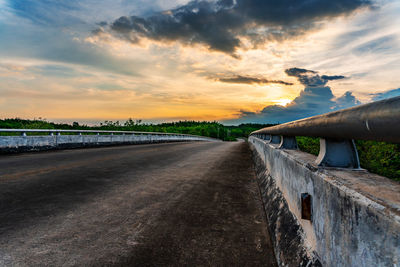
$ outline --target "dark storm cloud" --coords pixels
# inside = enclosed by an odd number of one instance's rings
[[[186,44],[205,44],[209,49],[228,53],[233,55],[235,51],[240,45],[240,37],[246,37],[255,44],[262,43],[271,39],[280,41],[303,33],[314,27],[316,21],[349,13],[363,7],[371,6],[371,0],[337,0],[333,1],[323,0],[283,0],[279,1],[271,0],[230,0],[208,1],[195,0],[178,8],[164,12],[158,13],[148,17],[128,16],[123,16],[112,22],[110,27],[115,34],[132,42],[137,43],[142,37],[160,41],[179,41]]]
[[[291,69],[286,69],[285,72],[288,76],[293,76],[298,78],[299,82],[308,87],[323,86],[324,86],[328,81],[333,80],[343,79],[347,77],[340,75],[335,75],[331,76],[327,75],[323,75],[321,76],[317,74],[317,72],[310,70],[298,68],[289,68]]]
[[[322,79],[327,81],[331,80],[335,80],[347,78],[345,76],[339,75],[327,76],[329,75],[322,75],[321,77]]]
[[[220,77],[214,78],[218,81],[226,83],[243,84],[259,84],[261,85],[275,83],[273,84],[293,85],[293,83],[283,81],[279,80],[271,80],[263,78],[247,76],[235,75],[237,76],[227,77]]]
[[[351,92],[347,92],[343,95],[337,98],[333,94],[331,88],[325,84],[331,80],[342,79],[346,77],[337,75],[332,76],[324,75],[321,76],[315,71],[297,68],[292,68],[285,71],[287,75],[296,77],[305,87],[300,93],[292,102],[285,106],[277,105],[271,105],[264,107],[259,113],[240,111],[238,119],[226,121],[226,123],[236,124],[249,122],[260,123],[282,123],[329,112],[335,110],[346,108],[360,104],[360,101],[355,98]]]
[[[297,77],[301,75],[307,74],[311,74],[316,73],[315,71],[299,68],[295,67],[295,68],[286,69],[285,72],[288,76],[293,76]]]

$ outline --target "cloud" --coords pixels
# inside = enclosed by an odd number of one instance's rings
[[[400,96],[400,88],[398,88],[396,89],[390,90],[385,92],[373,94],[370,94],[373,96],[372,100],[375,101],[383,100],[383,99],[395,97]]]
[[[301,68],[293,67],[295,68],[286,69],[285,72],[288,76],[293,76],[297,77],[301,75],[309,74],[313,74],[318,73],[314,71]]]
[[[70,0],[66,1],[58,0],[6,0],[5,6],[15,14],[36,24],[45,25],[51,25],[52,27],[63,26],[70,26],[74,24],[80,25],[74,29],[91,25],[100,24],[100,26],[105,26],[104,22],[112,20],[125,12],[129,12],[129,14],[142,15],[151,14],[158,11],[177,6],[178,4],[182,4],[182,0],[155,0],[151,1],[145,0],[121,0],[117,1],[113,0]]]
[[[361,104],[361,103],[353,94],[352,96],[352,92],[348,91],[344,93],[345,94],[335,100],[336,103],[334,107],[333,106],[333,110],[349,108],[350,107]]]
[[[323,86],[324,86],[328,81],[333,80],[343,79],[347,77],[340,75],[336,75],[332,76],[324,75],[321,76],[317,74],[317,72],[310,70],[298,68],[289,68],[291,69],[286,69],[285,71],[288,76],[293,76],[298,78],[299,82],[308,87]]]
[[[345,76],[339,75],[327,76],[329,75],[323,75],[322,74],[321,79],[328,81],[331,80],[335,80],[347,78]]]
[[[365,55],[373,52],[374,53],[378,53],[385,54],[391,51],[393,48],[398,46],[398,35],[396,34],[390,34],[375,38],[373,40],[369,40],[361,44],[360,44],[353,48],[354,53],[356,53],[361,55]]]
[[[274,83],[274,84],[293,85],[293,83],[287,82],[280,80],[271,80],[263,78],[247,76],[237,75],[229,77],[218,77],[214,78],[215,80],[226,83],[243,84],[257,84],[262,85]]]
[[[31,0],[15,0],[6,2],[7,16],[0,16],[0,30],[2,39],[0,43],[0,59],[23,59],[27,61],[38,60],[47,62],[51,61],[55,64],[63,63],[90,67],[94,70],[139,77],[142,69],[149,65],[153,66],[149,59],[140,55],[134,60],[116,56],[111,51],[84,41],[91,29],[93,29],[95,20],[103,17],[110,18],[116,15],[109,16],[107,11],[95,13],[92,9],[88,14],[84,13],[92,3],[92,8],[106,9],[116,1],[107,0],[100,5],[94,0],[81,0],[61,1],[45,0],[41,1]],[[62,69],[57,72],[62,74]]]
[[[280,1],[268,0],[226,0],[210,1],[194,0],[180,7],[155,14],[148,17],[132,16],[122,16],[111,23],[110,28],[113,33],[120,37],[133,43],[137,43],[144,38],[162,42],[177,41],[188,45],[199,44],[205,45],[209,49],[234,55],[237,48],[241,46],[241,38],[245,38],[255,45],[271,40],[282,41],[303,34],[317,26],[318,22],[327,19],[350,13],[360,8],[373,5],[371,0],[339,0],[331,1],[317,0],[313,1],[305,0],[284,0]]]
[[[296,77],[305,87],[300,93],[292,102],[285,106],[277,105],[272,105],[264,107],[259,113],[253,112],[240,111],[238,119],[226,121],[226,123],[235,124],[248,122],[263,123],[282,123],[321,114],[335,110],[349,107],[360,104],[362,103],[352,95],[352,92],[347,91],[344,95],[337,98],[334,96],[330,87],[325,85],[328,81],[346,78],[344,76],[338,75],[331,76],[323,75],[321,76],[315,71],[297,68],[292,68],[285,71],[287,75]]]

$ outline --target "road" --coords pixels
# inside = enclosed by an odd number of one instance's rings
[[[193,142],[126,146],[56,151],[0,156],[0,266],[231,266],[276,266],[263,212],[248,145],[244,142]]]

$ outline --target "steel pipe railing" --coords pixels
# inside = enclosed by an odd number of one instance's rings
[[[98,130],[73,130],[51,129],[0,129],[0,134],[1,132],[6,133],[21,133],[22,136],[26,136],[28,132],[29,133],[47,133],[52,134],[56,133],[56,134],[60,135],[63,133],[73,133],[82,134],[86,133],[101,134],[111,134],[109,135],[118,134],[133,134],[137,135],[141,134],[150,135],[167,135],[182,136],[199,137],[212,140],[219,140],[214,138],[194,135],[177,133],[152,132],[129,131],[120,131]]]
[[[272,143],[276,143],[275,138],[280,135],[280,148],[292,149],[297,148],[295,137],[299,136],[320,137],[320,153],[317,159],[317,164],[323,166],[359,168],[359,161],[356,148],[353,140],[371,140],[400,143],[400,97],[395,97],[354,107],[307,118],[270,127],[265,128],[252,132],[251,136],[266,140]]]
[[[34,136],[35,133],[47,133],[52,136],[55,135],[59,136],[63,134],[67,134],[70,133],[79,135],[90,134],[94,134],[99,135],[103,134],[112,135],[155,135],[168,136],[187,137],[200,138],[204,140],[215,141],[219,141],[221,140],[210,137],[200,136],[187,134],[175,133],[153,132],[129,131],[121,131],[99,130],[75,130],[53,129],[0,129],[0,133],[20,133],[20,135],[24,137],[28,137],[27,132]]]

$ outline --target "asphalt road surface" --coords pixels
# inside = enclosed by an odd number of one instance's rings
[[[263,212],[248,145],[244,142],[195,142],[126,146],[44,152],[4,156],[0,156],[0,266],[276,266]]]

